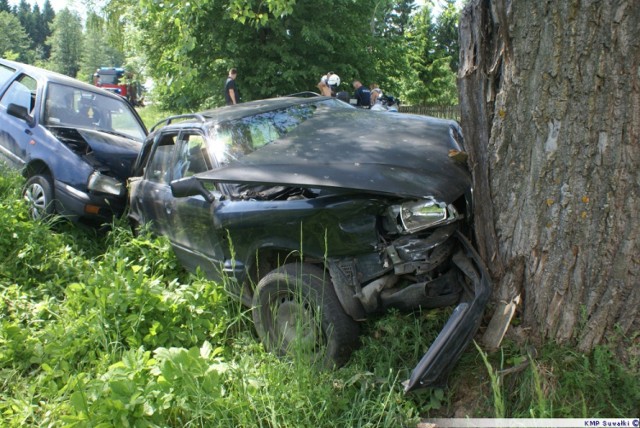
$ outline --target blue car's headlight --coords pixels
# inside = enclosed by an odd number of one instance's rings
[[[106,193],[118,196],[123,196],[125,188],[123,184],[118,180],[112,177],[102,174],[96,171],[90,175],[87,186],[89,190],[99,192]]]

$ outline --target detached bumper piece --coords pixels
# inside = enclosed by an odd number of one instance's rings
[[[421,388],[435,386],[442,383],[448,374],[455,365],[478,329],[491,292],[491,283],[486,267],[470,243],[459,231],[455,233],[463,248],[453,255],[453,262],[468,280],[471,286],[470,290],[467,283],[463,284],[465,291],[462,300],[455,309],[444,327],[412,372],[410,379],[404,383],[405,387],[405,393]]]

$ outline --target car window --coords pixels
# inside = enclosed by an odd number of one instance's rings
[[[214,130],[215,138],[212,144],[213,154],[220,167],[240,159],[266,145],[273,143],[294,129],[306,120],[313,116],[319,105],[315,104],[293,106],[286,109],[267,112],[246,117],[217,125]]]
[[[159,135],[157,140],[150,159],[145,171],[145,178],[149,181],[164,184],[168,184],[171,179],[171,164],[173,151],[176,145],[177,137],[177,133],[167,133]]]
[[[11,76],[15,73],[15,69],[9,67],[4,65],[0,64],[0,87],[4,86],[4,84],[10,80]]]
[[[195,133],[184,133],[181,139],[180,148],[177,154],[173,170],[172,179],[174,180],[191,176],[198,173],[207,171],[211,169],[211,165],[208,157],[205,139],[201,134]]]
[[[36,80],[27,75],[22,75],[11,84],[0,101],[0,104],[6,108],[10,104],[14,104],[26,108],[29,114],[33,116],[33,111],[35,106],[35,102],[37,85]]]
[[[48,84],[45,102],[45,124],[55,126],[83,127],[121,135],[130,138],[141,141],[145,136],[145,131],[124,99],[108,97],[100,93],[55,83]]]

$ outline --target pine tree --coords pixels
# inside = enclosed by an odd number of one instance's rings
[[[0,0],[0,12],[4,12],[11,13],[11,8],[8,2],[8,0]]]
[[[43,27],[44,37],[42,45],[42,57],[45,61],[49,59],[51,54],[51,48],[47,43],[46,45],[46,40],[51,36],[53,24],[56,14],[49,0],[45,0],[42,11],[42,23]]]
[[[51,56],[49,62],[49,67],[54,70],[75,78],[79,70],[82,51],[83,37],[81,20],[76,12],[72,12],[66,7],[55,18],[53,26],[53,32],[47,43],[51,48]]]

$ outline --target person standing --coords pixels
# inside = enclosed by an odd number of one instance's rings
[[[353,86],[355,90],[356,106],[363,108],[370,108],[371,103],[370,102],[371,93],[369,89],[362,84],[359,80],[353,80]]]
[[[380,89],[378,84],[374,83],[373,82],[370,86],[370,103],[371,107],[372,107],[377,104],[381,104],[382,100],[382,98],[381,98],[383,94],[381,89]]]
[[[332,96],[332,92],[331,89],[326,82],[326,80],[321,80],[318,84],[317,86],[320,91],[321,95],[326,96]]]
[[[336,96],[336,94],[338,91],[338,87],[340,86],[341,80],[339,76],[336,73],[332,72],[328,72],[326,76],[327,76],[326,82],[330,89],[331,89],[332,95],[332,96]]]
[[[226,105],[234,105],[239,103],[239,94],[236,85],[235,80],[237,76],[237,72],[236,68],[232,68],[229,70],[229,74],[225,84],[225,90],[224,88],[225,95]]]

